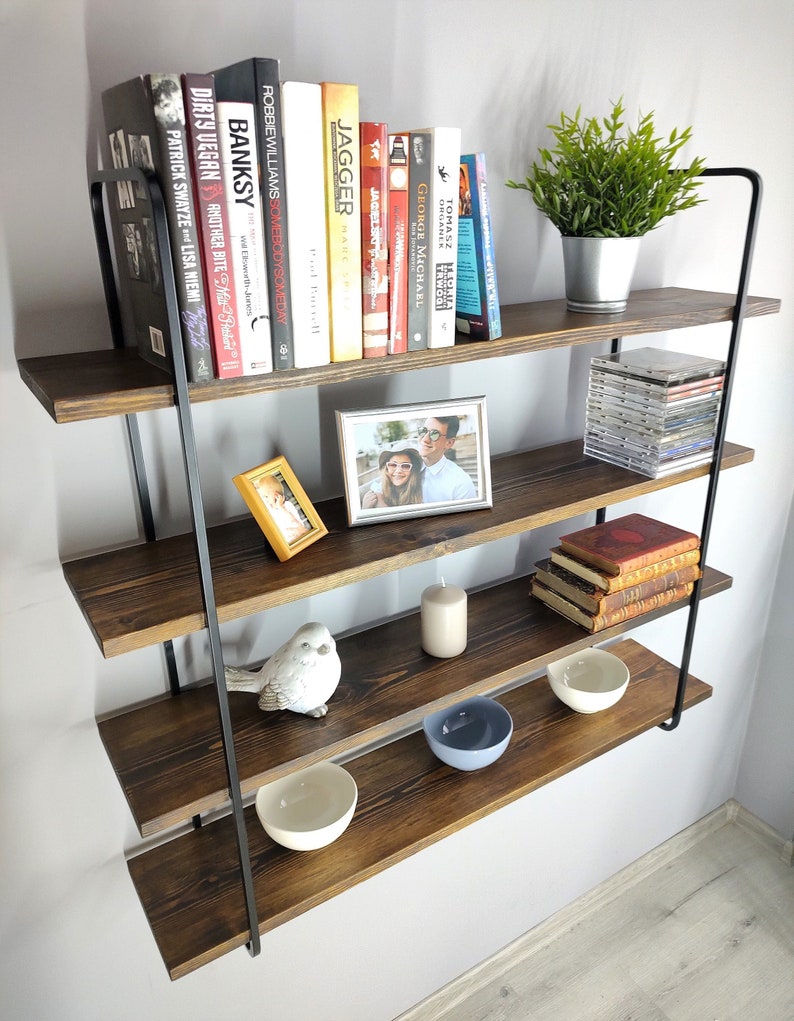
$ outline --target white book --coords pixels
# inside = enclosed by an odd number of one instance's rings
[[[217,106],[219,139],[221,151],[222,170],[229,224],[229,245],[231,252],[240,328],[240,347],[244,376],[273,371],[273,359],[264,240],[264,225],[259,183],[258,162],[253,103],[219,102]]]
[[[461,146],[461,129],[453,127],[434,127],[418,129],[430,135],[431,163],[429,253],[430,251],[428,282],[430,305],[427,347],[434,348],[453,346],[455,341],[456,318],[455,311],[456,301],[459,181]]]
[[[287,220],[289,225],[288,240],[293,324],[294,366],[300,368],[330,364],[331,354],[323,143],[322,98],[320,84],[286,81],[281,84],[283,146],[284,150]]]

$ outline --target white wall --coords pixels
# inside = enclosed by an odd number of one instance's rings
[[[787,0],[605,1],[597,5],[565,0],[448,0],[243,2],[239,0],[144,0],[122,5],[89,0],[30,0],[2,5],[0,34],[3,242],[0,252],[2,559],[0,726],[0,978],[6,1018],[63,1021],[261,1017],[281,1021],[375,1021],[393,1016],[739,791],[747,806],[788,835],[794,832],[788,726],[772,724],[790,688],[790,627],[778,612],[765,630],[791,502],[792,467],[791,81],[792,9]],[[691,670],[714,685],[714,698],[688,713],[675,733],[655,730],[268,935],[257,961],[241,950],[174,984],[168,980],[123,863],[139,840],[97,735],[94,715],[163,690],[159,649],[103,661],[64,585],[58,560],[138,537],[122,424],[113,420],[56,427],[18,380],[14,358],[109,344],[87,202],[86,169],[94,167],[100,90],[143,70],[210,69],[253,54],[279,56],[285,78],[354,80],[361,88],[362,115],[404,127],[433,122],[461,125],[465,149],[488,152],[503,302],[561,295],[561,261],[556,238],[523,196],[500,186],[518,174],[560,109],[602,110],[621,93],[629,110],[656,110],[660,129],[694,124],[696,147],[712,165],[749,165],[763,173],[765,197],[751,290],[784,298],[783,314],[747,323],[729,435],[757,449],[756,462],[723,477],[709,559],[736,579],[732,591],[703,604]],[[332,388],[200,407],[196,416],[211,520],[243,510],[229,480],[234,473],[283,451],[314,499],[341,491],[332,435],[333,408],[486,393],[492,402],[491,440],[495,452],[578,435],[589,348]],[[637,284],[734,288],[746,188],[708,182],[709,202],[646,239]],[[298,622],[318,616],[336,630],[412,605],[440,565],[426,565],[354,590],[306,601],[223,631],[229,660],[267,655]],[[555,538],[547,532],[445,560],[444,575],[466,585],[527,567]],[[695,482],[636,505],[687,527],[699,527],[703,485]],[[178,470],[171,415],[158,412],[145,420],[146,447],[166,479]],[[675,661],[684,626],[679,614],[640,629],[638,638]],[[721,327],[657,338],[659,343],[721,353],[727,332]],[[169,528],[183,528],[186,518],[180,487],[165,483],[156,492]],[[197,638],[180,646],[180,656],[203,661],[203,641]],[[794,566],[789,542],[780,576],[789,579]],[[790,581],[777,591],[790,607]],[[752,709],[761,664],[758,711]]]

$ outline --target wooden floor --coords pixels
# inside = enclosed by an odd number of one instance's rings
[[[650,854],[402,1016],[398,1021],[794,1021],[794,872],[791,842],[785,843],[733,801]]]

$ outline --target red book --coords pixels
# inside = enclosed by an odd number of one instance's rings
[[[617,575],[632,571],[699,547],[700,539],[696,534],[639,514],[631,514],[588,527],[560,537],[560,545],[562,550],[588,563],[596,565],[612,575]]]
[[[389,297],[389,329],[388,354],[407,352],[407,305],[408,287],[407,254],[408,188],[408,154],[409,134],[389,134],[389,249],[388,253]]]
[[[362,276],[363,328],[363,357],[386,356],[388,341],[389,286],[388,273],[388,221],[389,199],[388,136],[386,123],[360,122],[361,164]]]
[[[216,374],[218,378],[233,378],[243,375],[239,326],[229,241],[229,231],[217,120],[214,80],[210,74],[187,73],[182,76],[187,130],[201,252],[201,258],[208,308],[208,319],[213,346]]]

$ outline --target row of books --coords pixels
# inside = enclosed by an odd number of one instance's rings
[[[631,351],[591,359],[586,415],[584,453],[658,479],[709,461],[713,454],[718,414],[722,397],[725,363],[716,359],[645,347]]]
[[[664,522],[634,513],[564,535],[548,557],[538,562],[531,583],[531,594],[557,613],[593,633],[690,596],[701,573],[699,536]]]
[[[155,177],[163,194],[182,343],[191,382],[313,366],[454,344],[456,327],[481,340],[501,335],[484,154],[461,155],[461,129],[437,127],[395,134],[386,123],[361,121],[356,84],[281,81],[278,59],[252,58],[209,73],[144,74],[105,91],[102,98],[109,162],[115,169],[138,168],[111,188],[109,202],[125,335],[149,361],[170,369],[166,287],[159,259],[150,194],[141,177]]]

